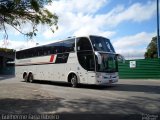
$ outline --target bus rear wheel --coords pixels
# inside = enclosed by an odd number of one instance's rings
[[[30,73],[28,77],[28,81],[31,83],[33,83],[34,79],[33,81],[33,75]]]
[[[77,87],[78,82],[77,77],[76,75],[72,74],[71,81],[72,88],[73,86],[74,88]]]

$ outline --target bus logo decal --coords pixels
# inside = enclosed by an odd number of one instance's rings
[[[54,55],[51,55],[50,60],[50,62],[53,62],[54,58]]]

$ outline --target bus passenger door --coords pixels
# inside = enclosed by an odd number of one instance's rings
[[[79,70],[80,72],[79,71],[80,77],[80,82],[83,83],[90,83],[90,80],[88,78],[88,74],[89,72],[87,71],[93,71],[90,69],[93,69],[94,72],[94,66],[93,68],[90,66],[92,66],[91,64],[95,65],[94,64],[94,60],[92,46],[90,40],[86,37],[79,37],[81,38],[77,38],[77,55],[79,64],[81,69]]]
[[[95,71],[95,62],[93,53],[92,52],[88,54],[87,53],[87,58],[86,62],[87,66],[87,80],[88,84],[95,84],[95,76],[96,78]]]
[[[79,52],[78,55],[79,53],[78,58],[80,66],[81,65],[80,69],[81,68],[78,73],[80,74],[80,78],[83,83],[94,84],[95,82],[95,67],[94,56],[92,52],[90,51],[86,51],[88,52]]]

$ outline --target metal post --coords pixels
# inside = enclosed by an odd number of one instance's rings
[[[159,0],[157,0],[157,46],[158,58],[160,58],[160,46],[159,33]]]

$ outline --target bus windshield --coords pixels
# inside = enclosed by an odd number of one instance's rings
[[[111,52],[115,53],[115,51],[111,43],[110,44],[110,40],[106,38],[97,36],[90,36],[91,41],[94,49],[94,51],[98,51]]]
[[[101,64],[98,64],[98,62],[96,62],[97,70],[97,72],[109,72],[110,73],[114,72],[118,72],[118,65],[117,58],[115,54],[101,53],[100,53],[102,60]]]

